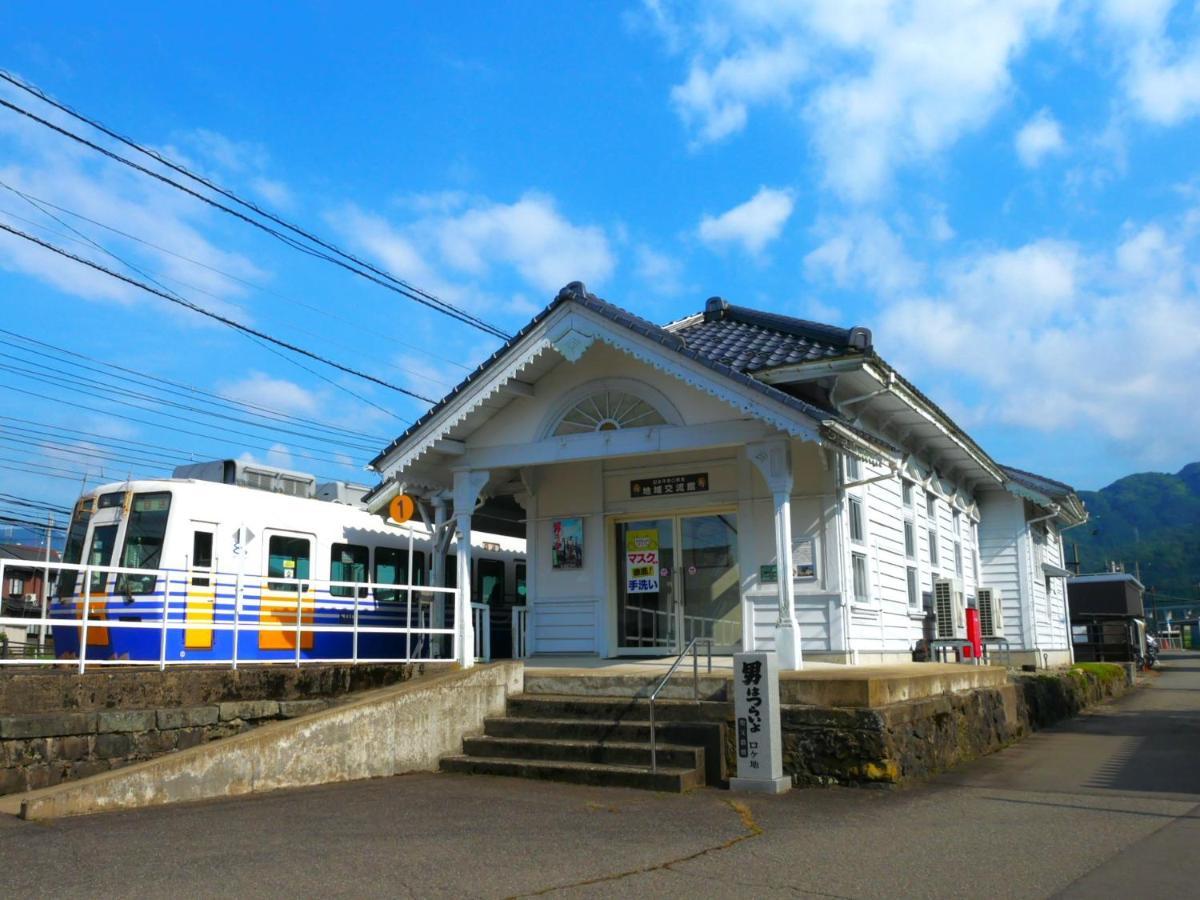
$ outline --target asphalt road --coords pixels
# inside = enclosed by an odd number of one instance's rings
[[[6,896],[362,896],[467,897],[554,896],[772,897],[781,896],[868,897],[1200,897],[1200,654],[1175,654],[1143,691],[943,777],[905,790],[806,790],[779,797],[746,796],[708,789],[680,796],[468,776],[416,775],[223,801],[38,824],[0,818],[0,889]]]

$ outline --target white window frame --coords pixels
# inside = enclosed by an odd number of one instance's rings
[[[926,491],[926,514],[931,522],[936,522],[937,516],[937,496],[931,491]]]
[[[954,541],[955,567],[955,571],[960,580],[963,576],[963,560],[962,541]]]
[[[952,515],[953,531],[956,536],[961,536],[962,533],[961,528],[961,511],[956,508],[952,508]]]
[[[844,467],[846,482],[852,482],[861,479],[861,465],[860,461],[857,457],[850,455],[846,455]]]
[[[922,595],[918,568],[914,565],[906,566],[906,589],[908,596],[908,605],[910,610],[918,610],[923,608]]]
[[[917,558],[918,547],[918,543],[915,520],[908,518],[903,521],[905,553],[906,560],[915,562]]]
[[[849,496],[847,509],[849,524],[848,533],[853,544],[866,545],[866,510],[862,498],[855,496]],[[855,535],[856,511],[857,515],[858,535]]]
[[[927,534],[929,543],[929,560],[931,568],[935,570],[940,567],[940,559],[938,541],[938,533],[936,525],[932,525],[928,530]]]
[[[851,554],[851,584],[855,602],[865,604],[870,602],[870,585],[867,553],[855,551]],[[862,593],[859,592],[861,580]],[[860,577],[860,565],[861,567],[861,578]]]
[[[913,482],[907,479],[901,479],[902,493],[902,505],[909,510],[913,509],[914,503],[913,494],[914,496],[914,486]]]

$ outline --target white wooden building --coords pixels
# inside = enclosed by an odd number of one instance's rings
[[[661,328],[590,294],[574,282],[503,347],[379,455],[372,465],[385,479],[366,499],[379,511],[398,493],[408,493],[434,521],[454,521],[458,530],[457,585],[470,584],[469,536],[473,517],[494,516],[508,497],[527,540],[526,648],[530,654],[623,656],[675,654],[694,637],[712,638],[718,650],[776,648],[783,667],[799,667],[804,658],[854,663],[908,661],[917,643],[934,635],[936,598],[973,603],[990,586],[1003,605],[995,615],[1019,662],[1055,664],[1070,658],[1059,530],[1084,520],[1083,508],[1067,486],[1004,468],[876,353],[869,329],[839,328],[738,307],[714,297],[701,312]],[[962,612],[942,607],[943,628]]]

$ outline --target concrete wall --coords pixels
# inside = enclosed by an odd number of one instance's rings
[[[503,662],[435,675],[416,682],[371,691],[340,706],[293,720],[264,725],[251,732],[75,782],[17,796],[23,818],[41,819],[212,798],[434,769],[441,757],[460,750],[463,736],[481,730],[484,717],[503,713],[508,695],[521,691],[521,663]]]

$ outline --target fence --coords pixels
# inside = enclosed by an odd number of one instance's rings
[[[456,589],[421,585],[307,578],[251,575],[203,570],[147,569],[21,560],[18,567],[40,569],[64,591],[51,593],[37,616],[0,617],[0,625],[39,629],[53,636],[55,658],[0,658],[0,665],[74,665],[81,674],[91,665],[227,665],[235,669],[240,663],[397,662],[459,658]],[[490,658],[489,609],[472,603],[476,657]],[[14,564],[0,560],[0,584],[4,583],[5,568]]]

